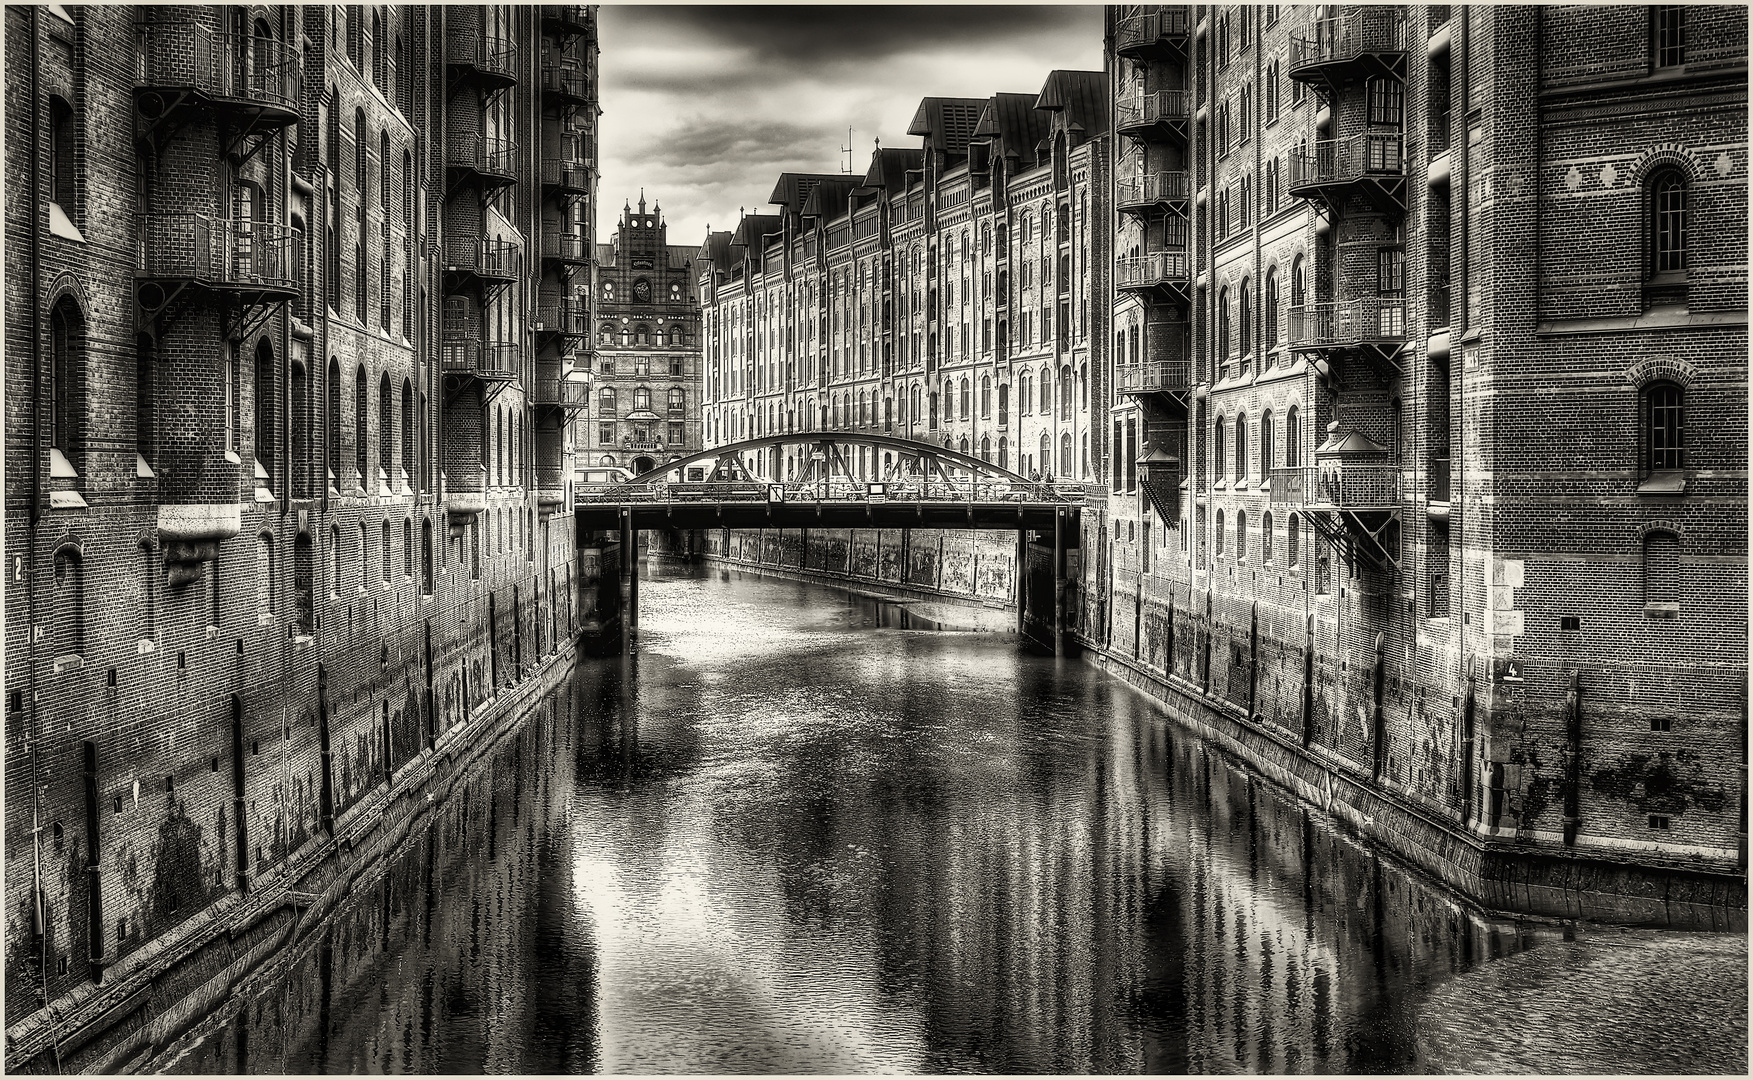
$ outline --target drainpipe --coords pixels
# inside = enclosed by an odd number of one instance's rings
[[[1472,817],[1473,803],[1475,747],[1475,717],[1476,701],[1474,688],[1473,665],[1471,659],[1467,662],[1467,670],[1464,695],[1461,711],[1461,776],[1460,780],[1461,800],[1461,824],[1467,827]]]

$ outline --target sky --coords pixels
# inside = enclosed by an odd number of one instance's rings
[[[601,97],[598,240],[610,241],[624,204],[637,204],[641,192],[663,208],[670,243],[698,246],[711,228],[733,229],[741,208],[763,212],[781,171],[842,172],[846,163],[845,146],[853,146],[853,170],[862,175],[876,143],[915,148],[920,140],[905,133],[922,96],[987,97],[999,92],[1037,93],[1050,70],[1101,68],[1101,6],[709,7],[603,5],[599,13]]]

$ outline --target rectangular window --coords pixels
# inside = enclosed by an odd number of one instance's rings
[[[1397,79],[1389,77],[1379,77],[1370,81],[1368,92],[1369,124],[1400,127],[1403,120],[1404,96],[1404,85]]]
[[[1682,5],[1661,5],[1654,8],[1655,29],[1654,55],[1655,67],[1660,68],[1676,67],[1685,64],[1685,27],[1686,11]]]
[[[1378,295],[1384,297],[1399,297],[1404,295],[1405,265],[1405,251],[1400,248],[1386,248],[1378,250]]]
[[[605,446],[614,444],[614,425],[611,421],[607,423],[599,423],[599,444]]]
[[[668,425],[668,442],[672,445],[680,446],[684,441],[684,424],[681,422],[670,422]]]

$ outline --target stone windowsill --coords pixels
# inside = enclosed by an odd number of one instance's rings
[[[1645,616],[1652,619],[1665,620],[1672,620],[1678,618],[1680,606],[1678,602],[1664,602],[1660,603],[1646,603],[1644,607]]]

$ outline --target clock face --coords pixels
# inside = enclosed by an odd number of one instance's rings
[[[638,279],[633,286],[633,293],[635,298],[641,301],[648,300],[650,296],[650,283],[645,279]]]

